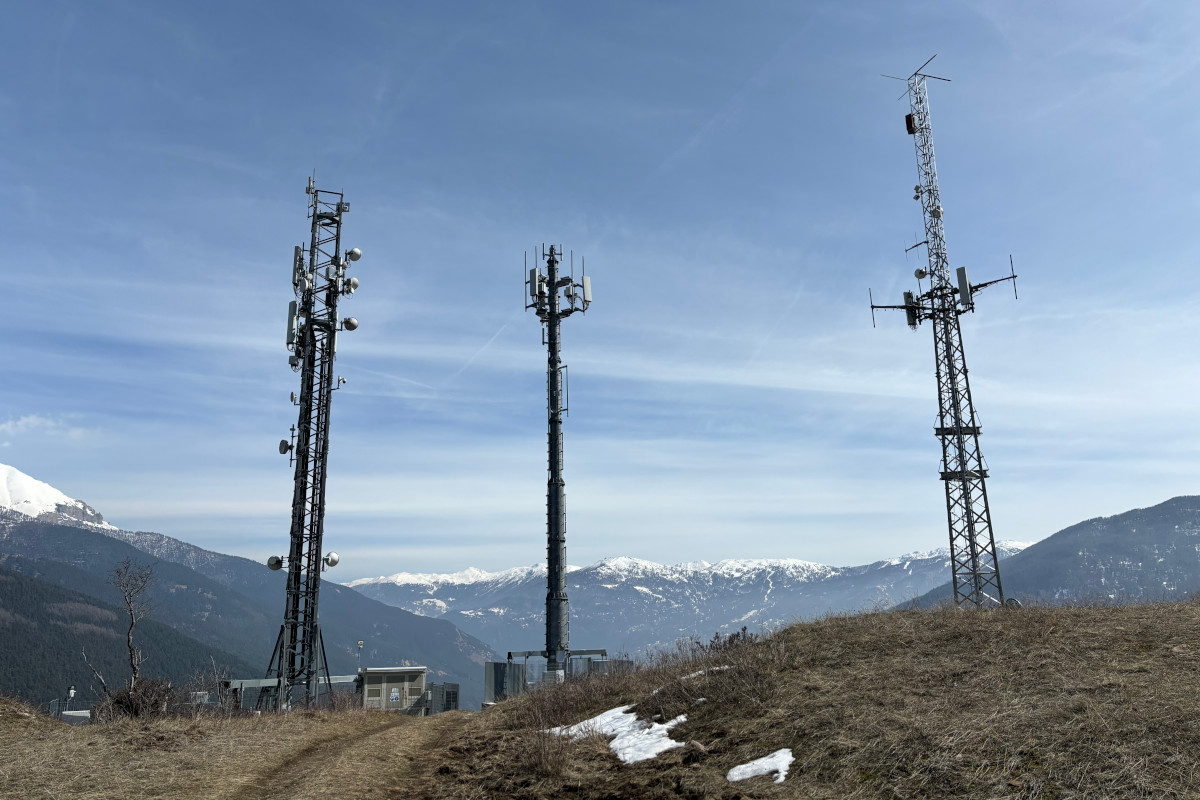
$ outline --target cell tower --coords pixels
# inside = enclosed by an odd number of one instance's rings
[[[1010,277],[971,285],[962,266],[951,279],[943,222],[943,209],[937,180],[926,79],[948,80],[921,72],[933,58],[906,79],[910,110],[905,119],[908,134],[914,136],[919,178],[914,198],[922,203],[926,239],[907,249],[926,246],[929,267],[916,270],[919,292],[904,291],[904,305],[877,305],[871,302],[873,324],[875,309],[897,309],[905,311],[909,326],[914,330],[927,319],[933,329],[939,404],[938,427],[934,428],[942,448],[942,468],[949,533],[955,607],[971,606],[981,608],[1005,604],[986,489],[987,468],[979,446],[980,431],[971,394],[959,320],[962,314],[975,311],[973,296],[984,288],[1008,280],[1016,281],[1010,258]],[[929,291],[921,291],[921,281],[928,276]]]
[[[286,557],[272,556],[267,564],[274,571],[287,564],[285,618],[265,677],[279,679],[277,694],[260,696],[260,704],[274,703],[280,709],[301,698],[305,706],[316,705],[321,680],[331,689],[318,615],[319,591],[322,571],[339,563],[334,551],[322,556],[331,399],[333,391],[346,381],[333,375],[337,332],[355,330],[359,324],[353,316],[339,321],[336,307],[340,296],[352,294],[359,285],[358,279],[345,277],[348,266],[362,256],[358,248],[341,252],[343,215],[350,210],[343,193],[316,189],[310,177],[306,190],[311,231],[309,247],[295,246],[291,279],[297,300],[290,302],[286,338],[291,368],[302,375],[299,398],[293,392],[291,401],[299,407],[297,424],[291,428],[291,441],[281,440],[279,450],[295,468],[289,553]]]
[[[561,249],[552,245],[547,253],[543,246],[541,256],[547,265],[545,274],[538,265],[528,270],[526,310],[532,308],[544,325],[543,336],[547,351],[548,435],[547,526],[547,561],[548,567],[546,609],[546,680],[561,681],[569,658],[569,610],[566,589],[566,532],[565,483],[563,479],[563,452],[562,429],[563,416],[567,411],[567,368],[561,360],[560,322],[577,311],[585,312],[591,303],[591,283],[583,267],[581,282],[575,282],[573,267],[570,275],[559,276]]]

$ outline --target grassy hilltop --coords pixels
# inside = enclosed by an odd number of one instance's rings
[[[485,712],[412,719],[358,711],[243,718],[184,718],[72,729],[29,714],[16,704],[0,705],[0,796],[98,798],[616,798],[1197,797],[1200,788],[1200,603],[1122,607],[1030,608],[1014,612],[907,611],[834,618],[794,626],[762,641],[672,658],[630,677],[586,681],[528,695]],[[634,765],[620,764],[601,737],[572,741],[540,732],[548,727],[580,721],[616,706],[634,703],[641,718],[688,716],[670,735],[687,745]],[[729,784],[729,768],[789,747],[796,760],[782,785],[765,776]]]

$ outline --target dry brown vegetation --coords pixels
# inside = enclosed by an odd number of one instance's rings
[[[397,715],[346,711],[227,717],[219,714],[169,717],[145,721],[127,719],[99,725],[74,728],[40,715],[12,701],[0,700],[0,795],[4,798],[69,798],[81,800],[140,798],[220,798],[232,800],[284,797],[300,800],[385,797],[388,784],[379,766],[394,770],[398,753],[420,739],[409,730],[421,720]],[[359,752],[358,745],[370,739],[388,754],[386,765],[373,752]]]
[[[458,713],[422,720],[359,711],[252,718],[188,718],[72,729],[0,705],[0,795],[16,797],[137,797],[670,798],[950,798],[1200,798],[1200,603],[1130,607],[1044,608],[992,612],[912,611],[841,617],[795,626],[768,638],[732,647],[675,654],[632,676],[581,681],[530,694],[479,714]],[[621,765],[601,738],[570,741],[541,731],[633,702],[642,718],[688,716],[671,736],[690,745],[638,764]],[[724,777],[730,768],[788,746],[797,758],[785,783],[777,785],[765,776],[730,785]],[[713,665],[730,667],[685,680],[681,676]]]

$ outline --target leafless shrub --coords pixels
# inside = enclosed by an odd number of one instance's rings
[[[92,708],[92,722],[109,722],[122,718],[150,718],[166,716],[174,694],[170,682],[160,679],[145,679],[130,687],[124,687],[108,694]]]
[[[194,717],[216,714],[226,717],[231,716],[235,710],[232,695],[225,684],[229,677],[227,668],[216,663],[215,658],[210,657],[209,666],[194,671],[187,681],[178,687],[172,699],[170,709],[172,713],[186,714]]]

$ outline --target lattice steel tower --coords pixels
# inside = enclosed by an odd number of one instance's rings
[[[358,321],[350,316],[340,322],[336,314],[339,297],[353,293],[360,281],[345,276],[348,266],[362,256],[359,248],[341,252],[343,215],[350,209],[342,193],[316,189],[310,177],[306,193],[310,196],[308,214],[311,224],[310,244],[295,246],[291,277],[296,299],[290,303],[286,338],[291,368],[301,374],[300,396],[292,395],[292,400],[299,408],[297,424],[292,428],[292,441],[280,441],[280,454],[288,454],[295,467],[289,554],[285,557],[271,556],[267,565],[275,571],[287,564],[285,616],[266,676],[280,679],[277,695],[260,695],[260,704],[291,705],[301,697],[305,707],[317,704],[321,680],[331,689],[318,615],[318,605],[322,568],[335,566],[339,558],[333,551],[322,557],[331,396],[344,381],[333,373],[337,332],[357,329]]]
[[[538,265],[528,271],[526,309],[533,308],[544,325],[543,335],[547,350],[548,470],[547,491],[547,558],[546,637],[547,680],[561,680],[569,654],[569,610],[566,589],[566,520],[562,430],[563,415],[568,412],[566,368],[561,359],[560,322],[577,311],[585,312],[591,302],[591,285],[584,269],[581,282],[576,283],[573,274],[563,276],[559,274],[561,250],[552,245],[548,253],[541,249],[547,271],[543,274]],[[567,307],[563,308],[563,297]]]
[[[1010,259],[1010,276],[971,286],[963,266],[952,280],[946,247],[942,204],[937,179],[926,82],[926,78],[946,79],[921,73],[928,62],[907,79],[910,112],[906,117],[907,132],[914,137],[920,183],[915,188],[915,196],[922,204],[926,240],[908,249],[926,246],[929,268],[917,270],[918,292],[904,291],[904,305],[894,306],[870,304],[873,308],[904,309],[909,326],[915,330],[923,320],[932,322],[939,404],[938,425],[934,430],[942,445],[942,478],[945,490],[955,605],[981,607],[999,606],[1005,603],[986,488],[987,468],[979,444],[980,429],[972,399],[959,321],[961,314],[974,311],[973,295],[987,286],[1009,280],[1016,282]],[[928,276],[930,289],[922,293],[920,281]]]

